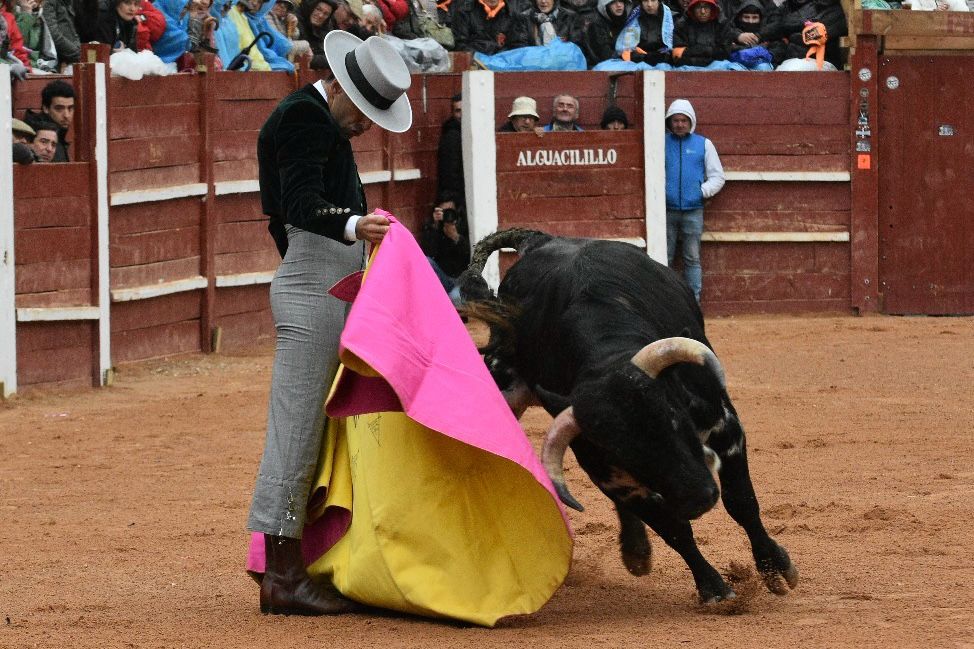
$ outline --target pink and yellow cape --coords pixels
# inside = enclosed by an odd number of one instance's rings
[[[356,277],[332,292],[356,294],[341,340],[341,367],[326,406],[329,421],[302,542],[309,573],[330,581],[344,595],[367,604],[413,614],[456,619],[492,627],[500,617],[537,611],[563,582],[571,563],[572,541],[567,517],[533,449],[495,385],[464,326],[410,232],[392,218],[392,227],[372,257],[360,286]],[[260,573],[264,567],[263,537],[253,535],[247,568]]]

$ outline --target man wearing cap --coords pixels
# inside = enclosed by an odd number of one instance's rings
[[[283,259],[271,284],[270,298],[278,338],[269,401],[266,439],[247,527],[265,536],[266,566],[260,589],[261,612],[316,615],[355,611],[359,606],[309,578],[302,559],[301,542],[311,481],[316,467],[324,428],[323,402],[337,370],[339,340],[348,305],[327,293],[332,284],[363,267],[366,241],[377,245],[389,229],[389,220],[368,210],[349,139],[367,131],[374,123],[392,132],[405,132],[412,123],[411,107],[405,93],[411,83],[407,68],[394,48],[378,36],[363,41],[348,32],[330,31],[323,46],[332,76],[294,92],[281,101],[264,125],[258,139],[259,180],[263,212],[270,217],[269,227]]]
[[[534,132],[540,119],[537,110],[536,102],[533,98],[525,96],[521,96],[514,99],[507,121],[499,130],[499,132]]]
[[[28,124],[14,117],[11,121],[13,162],[20,164],[29,164],[33,163],[35,159],[31,145],[36,133]]]

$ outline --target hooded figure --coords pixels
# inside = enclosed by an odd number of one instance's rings
[[[506,0],[472,0],[463,11],[458,11],[453,14],[453,30],[458,51],[478,52],[489,55],[529,45],[528,26],[524,17],[511,9]]]
[[[687,8],[687,13],[676,25],[674,34],[673,51],[674,65],[687,65],[705,67],[717,60],[727,59],[727,45],[735,38],[732,29],[720,16],[720,8],[715,0],[692,0]]]
[[[174,62],[181,57],[183,53],[190,51],[192,47],[189,35],[190,14],[184,9],[190,0],[155,0],[154,4],[164,15],[166,19],[166,27],[162,36],[153,46],[154,53],[162,60],[167,63]]]
[[[314,69],[327,69],[327,64],[324,49],[324,38],[332,27],[330,19],[337,6],[336,0],[303,0],[298,9],[299,36],[310,44],[312,55],[310,67]],[[320,4],[325,6],[319,10]]]
[[[589,66],[589,68],[616,56],[616,41],[629,15],[630,5],[626,0],[598,0],[596,12],[586,24],[581,46]]]
[[[668,264],[672,267],[678,241],[682,239],[682,255],[685,279],[699,303],[702,285],[702,272],[700,262],[700,243],[703,231],[704,202],[718,193],[724,184],[725,180],[722,166],[713,143],[707,138],[695,133],[696,115],[691,103],[684,99],[678,99],[671,104],[666,113],[665,160]]]
[[[576,34],[577,13],[560,5],[562,0],[533,0],[532,7],[522,12],[528,25],[530,45],[548,45],[556,38],[566,41],[573,42],[577,41]]]
[[[210,8],[210,13],[218,22],[218,26],[214,34],[214,40],[218,55],[223,63],[225,69],[234,58],[241,52],[240,37],[235,23],[229,19],[228,15],[236,11],[235,6],[239,0],[215,0]]]
[[[256,12],[245,11],[246,19],[252,33],[256,36],[263,33],[269,34],[270,38],[262,37],[257,42],[257,47],[267,64],[270,70],[293,72],[294,67],[287,57],[294,46],[291,41],[272,26],[267,17],[277,0],[265,0]],[[246,47],[249,41],[241,46]]]

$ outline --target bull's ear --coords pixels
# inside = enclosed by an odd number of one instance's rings
[[[555,417],[571,405],[568,397],[563,396],[545,389],[535,384],[533,391],[544,408],[553,417]]]

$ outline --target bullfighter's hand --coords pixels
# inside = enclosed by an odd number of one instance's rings
[[[390,222],[386,217],[373,213],[369,213],[358,220],[355,227],[356,238],[360,240],[365,240],[377,245],[389,230]]]

